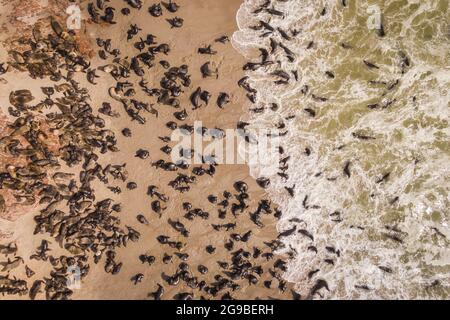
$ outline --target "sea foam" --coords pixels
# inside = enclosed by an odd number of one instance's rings
[[[450,128],[450,28],[448,2],[435,0],[425,1],[348,1],[345,8],[340,1],[294,0],[284,2],[272,1],[272,7],[285,13],[285,17],[277,17],[265,12],[253,13],[265,0],[245,0],[237,14],[238,31],[233,35],[232,45],[250,61],[260,61],[258,48],[270,49],[270,37],[282,43],[295,53],[296,59],[291,63],[279,48],[269,58],[277,63],[247,73],[251,86],[257,90],[256,106],[277,103],[280,108],[275,112],[267,108],[263,114],[248,113],[244,120],[251,122],[250,128],[272,129],[283,120],[289,133],[282,140],[285,156],[289,155],[288,180],[283,180],[272,167],[256,163],[250,165],[251,174],[256,178],[261,176],[270,177],[271,183],[268,192],[284,213],[277,227],[280,232],[297,224],[297,230],[307,230],[314,240],[300,233],[282,239],[286,247],[280,251],[294,253],[283,278],[297,284],[295,288],[307,298],[319,278],[327,281],[330,290],[322,289],[311,298],[357,299],[418,298],[448,298],[450,293],[450,211]],[[300,79],[285,85],[276,85],[270,73],[279,68],[289,72],[297,70]],[[382,38],[367,23],[374,11],[379,10],[386,34]],[[255,31],[249,27],[258,25],[261,19],[276,29],[270,35],[260,37],[265,31]],[[290,41],[283,39],[277,29],[299,31]],[[283,187],[295,186],[295,194],[291,198]],[[369,69],[362,60],[373,62],[380,69]],[[349,161],[350,178],[342,171]],[[314,117],[304,110],[308,108],[315,111]],[[336,78],[327,77],[326,71],[331,71]],[[325,97],[326,101],[318,101],[317,97]]]

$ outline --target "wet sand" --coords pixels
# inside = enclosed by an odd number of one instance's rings
[[[181,7],[176,15],[184,19],[184,27],[173,30],[164,19],[175,16],[166,12],[162,17],[154,18],[147,13],[147,4],[139,11],[135,10],[127,17],[116,14],[121,23],[111,26],[88,24],[82,31],[82,36],[90,39],[92,47],[96,50],[95,38],[112,38],[112,47],[121,49],[122,56],[137,54],[131,45],[138,37],[127,43],[126,32],[131,22],[143,29],[140,34],[153,33],[159,43],[169,43],[171,51],[165,58],[172,66],[189,65],[192,83],[180,98],[181,108],[177,110],[167,106],[155,105],[159,113],[158,119],[148,113],[145,126],[131,121],[121,105],[107,95],[108,88],[116,84],[111,76],[99,71],[96,87],[82,78],[77,78],[90,92],[93,107],[98,108],[102,102],[109,102],[121,116],[117,118],[105,117],[107,128],[116,133],[118,152],[100,157],[99,163],[127,164],[128,180],[124,182],[117,180],[111,181],[110,186],[120,186],[123,192],[119,195],[114,194],[98,181],[94,183],[97,200],[109,197],[122,205],[122,211],[118,214],[123,226],[130,226],[140,232],[141,239],[117,250],[117,261],[123,262],[122,270],[117,276],[105,273],[103,263],[94,264],[90,258],[90,271],[78,290],[74,290],[73,299],[148,299],[147,294],[156,290],[158,282],[165,287],[164,299],[171,299],[177,292],[194,292],[197,300],[202,294],[207,298],[212,298],[188,287],[182,282],[177,286],[168,286],[161,278],[161,273],[174,274],[181,260],[173,254],[177,251],[160,245],[155,237],[168,234],[172,240],[181,241],[187,245],[180,251],[189,254],[188,264],[194,273],[209,283],[214,281],[214,276],[223,273],[216,261],[229,261],[229,252],[223,247],[232,232],[242,234],[251,230],[252,235],[248,243],[236,242],[233,251],[242,248],[251,252],[254,245],[266,252],[271,250],[262,243],[277,237],[276,220],[272,215],[262,217],[265,228],[259,228],[249,220],[249,213],[255,211],[259,201],[267,196],[250,176],[246,165],[219,165],[213,178],[207,175],[200,176],[189,192],[180,194],[166,184],[177,175],[150,167],[151,162],[163,159],[170,161],[169,157],[159,150],[164,145],[157,136],[170,136],[171,131],[164,124],[174,120],[172,113],[186,108],[189,114],[185,123],[191,124],[195,121],[202,121],[203,126],[210,128],[234,129],[239,119],[244,115],[248,101],[243,90],[238,89],[237,82],[243,75],[242,66],[245,62],[244,58],[232,48],[231,44],[214,43],[214,39],[224,35],[230,37],[236,29],[235,14],[242,0],[215,1],[201,0],[194,1],[178,0]],[[47,275],[50,271],[49,264],[28,259],[43,238],[52,242],[50,254],[65,254],[48,234],[32,236],[34,225],[33,217],[39,208],[24,208],[22,214],[14,221],[0,220],[0,232],[5,233],[11,232],[12,236],[1,242],[15,241],[19,249],[17,255],[23,257],[26,262],[12,273],[25,280],[24,264],[28,266],[37,273],[28,280],[29,288],[34,280]],[[265,271],[257,284],[249,286],[246,280],[240,281],[242,288],[230,294],[235,298],[242,299],[269,298],[289,298],[289,288],[284,294],[277,289],[278,282],[267,271],[278,257],[271,260],[259,258],[254,263],[262,266]],[[250,199],[248,209],[236,218],[228,211],[225,221],[218,218],[217,207],[208,202],[207,197],[210,193],[222,199],[224,190],[236,194],[232,184],[239,179],[248,183]],[[148,185],[157,185],[160,191],[168,196],[167,209],[160,218],[149,208],[152,200],[146,193]],[[199,86],[210,91],[213,96],[209,105],[192,112],[188,96]],[[192,222],[184,219],[183,202],[190,202],[193,206],[209,212],[210,217],[207,221],[197,217]],[[208,60],[219,67],[219,79],[211,78],[203,79],[199,67]],[[159,64],[144,76],[150,87],[156,87],[165,71]],[[190,232],[190,236],[185,238],[171,228],[167,222],[168,218],[182,221]],[[215,99],[220,91],[230,93],[231,101],[223,110],[215,106]],[[237,226],[234,231],[216,233],[210,224],[236,222]],[[197,48],[211,43],[218,54],[211,56],[197,54]],[[140,263],[138,256],[145,253],[155,256],[157,261],[150,266]],[[133,156],[139,148],[150,150],[150,159],[143,160]],[[145,276],[142,282],[134,285],[130,278],[139,272]],[[142,213],[149,222],[149,226],[141,225],[135,217]],[[14,85],[14,77],[24,77],[15,71],[4,76]],[[201,276],[196,269],[201,264],[209,268],[208,274]],[[95,56],[91,61],[93,67],[104,65],[104,61]],[[161,261],[165,252],[173,256],[172,262],[165,264]],[[122,128],[131,128],[132,138],[124,137],[121,133]],[[128,191],[125,184],[131,181],[136,182],[138,189]],[[208,244],[217,248],[215,253],[209,254],[204,250]],[[142,92],[138,92],[135,98],[145,101],[149,99]],[[272,289],[264,288],[263,281],[272,279]],[[119,12],[123,2],[112,1]],[[2,110],[7,97],[2,88]],[[28,297],[6,296],[0,299],[15,299]],[[133,75],[133,82],[138,82],[137,77]],[[40,294],[37,299],[42,299],[46,295]],[[160,54],[155,62],[162,59]],[[226,290],[215,297],[220,297]]]

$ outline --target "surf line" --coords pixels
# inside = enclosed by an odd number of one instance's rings
[[[176,315],[203,315],[204,318],[208,317],[211,307],[194,307],[186,306],[184,303],[183,306],[177,307]]]

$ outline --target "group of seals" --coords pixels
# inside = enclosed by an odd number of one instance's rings
[[[282,278],[286,263],[280,256],[266,269],[265,265],[277,256],[276,251],[283,244],[277,239],[262,243],[253,237],[254,232],[250,229],[238,231],[241,226],[237,221],[249,220],[259,228],[264,228],[264,221],[280,219],[282,213],[267,199],[260,200],[253,211],[250,203],[249,185],[242,181],[235,181],[232,191],[224,190],[221,195],[209,195],[203,200],[217,212],[205,210],[189,202],[183,202],[181,214],[175,218],[166,216],[168,204],[173,200],[166,195],[158,185],[143,186],[128,180],[127,164],[102,163],[102,154],[119,151],[115,133],[107,128],[104,116],[114,118],[121,116],[116,107],[121,107],[130,120],[142,125],[147,125],[146,113],[153,114],[151,121],[158,121],[158,108],[175,108],[174,121],[166,123],[167,130],[184,129],[190,135],[195,129],[188,123],[189,113],[186,108],[181,108],[180,98],[192,88],[189,65],[172,66],[169,61],[171,48],[168,43],[158,43],[152,33],[140,38],[141,28],[133,23],[126,32],[128,41],[139,38],[133,45],[136,55],[124,57],[118,48],[113,49],[111,39],[97,39],[98,55],[105,65],[95,67],[79,53],[72,33],[53,20],[53,32],[30,41],[30,53],[14,52],[12,66],[19,70],[28,72],[30,76],[55,81],[54,85],[41,88],[47,99],[35,105],[30,104],[35,99],[31,91],[23,90],[11,92],[11,115],[17,118],[11,128],[11,136],[0,141],[11,154],[17,154],[28,159],[28,167],[12,168],[0,174],[1,187],[18,191],[18,197],[26,197],[44,207],[35,217],[35,235],[43,234],[51,237],[51,241],[43,240],[29,259],[42,263],[50,263],[53,271],[47,276],[38,275],[26,266],[26,271],[34,280],[29,290],[26,282],[9,282],[5,292],[9,294],[28,294],[31,299],[40,298],[43,292],[46,299],[69,299],[74,291],[66,284],[70,270],[75,267],[80,271],[81,281],[86,280],[93,263],[102,265],[105,271],[113,276],[123,272],[124,261],[120,261],[117,250],[127,247],[131,242],[139,242],[144,231],[158,219],[166,219],[169,233],[156,236],[155,245],[164,246],[164,255],[160,260],[166,264],[174,263],[174,258],[181,260],[175,273],[161,275],[161,280],[148,296],[154,299],[207,299],[214,298],[231,299],[246,284],[279,291],[282,295],[287,289],[287,283]],[[194,189],[199,180],[214,176],[220,167],[213,154],[204,156],[202,165],[192,166],[183,161],[173,163],[167,159],[171,151],[168,135],[159,138],[165,144],[160,149],[166,156],[156,161],[152,155],[156,150],[139,149],[129,156],[149,163],[148,169],[163,170],[173,177],[168,186],[181,195]],[[227,237],[223,244],[205,243],[205,262],[219,253],[226,253],[225,258],[215,261],[219,267],[210,282],[208,275],[214,269],[191,263],[189,253],[185,250],[193,233],[189,226],[194,220],[213,232],[222,233]],[[124,207],[110,198],[98,199],[92,183],[99,180],[114,195],[119,196],[125,192],[141,192],[144,187],[149,199],[149,212],[136,212],[135,226],[124,226],[119,217]],[[111,76],[117,84],[107,90],[113,102],[104,102],[97,109],[89,104],[89,91],[74,80],[75,73],[85,73],[89,87],[98,86],[104,76]],[[114,6],[106,7],[102,0],[87,5],[91,21],[100,24],[115,24],[119,21]],[[212,95],[199,87],[190,97],[194,109],[208,105]],[[165,70],[161,80],[152,86],[144,79],[160,56],[166,57],[157,64]],[[175,2],[170,1],[161,5],[151,5],[149,12],[156,19],[161,15],[164,7],[171,14],[181,9]],[[143,252],[135,258],[143,267],[152,268],[160,258]],[[142,8],[142,1],[126,0],[127,7],[120,11],[124,16]],[[223,129],[201,128],[201,133],[220,140],[226,135]],[[199,69],[203,76],[219,78],[219,72],[207,62]],[[57,133],[58,150],[52,152],[46,144],[46,135]],[[134,286],[138,286],[147,280],[143,270],[128,277]],[[220,109],[232,102],[229,93],[221,92],[217,98],[217,105]],[[49,111],[43,118],[49,128],[48,132],[41,130],[37,121],[43,108]],[[190,292],[181,290],[173,297],[166,296],[167,286],[181,286]],[[219,54],[211,45],[198,49],[199,54]],[[70,167],[79,169],[79,176],[61,170],[61,162]],[[67,255],[55,256],[52,249],[55,245],[65,249]],[[183,19],[174,17],[169,22],[176,28],[183,27]],[[212,40],[220,46],[230,41],[226,35]],[[124,128],[121,132],[124,138],[133,139],[131,128]],[[30,144],[25,148],[13,138],[20,135]],[[186,160],[193,156],[193,150],[179,150]],[[141,92],[154,102],[150,103],[136,97]],[[24,260],[17,259],[6,263],[20,266]],[[3,252],[10,252],[15,247],[0,247]],[[296,292],[292,290],[292,298],[300,298]],[[124,183],[126,189],[112,183]],[[271,287],[274,280],[279,284],[275,287]],[[223,221],[216,224],[210,220]]]

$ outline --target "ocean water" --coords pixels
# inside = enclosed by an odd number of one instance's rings
[[[295,226],[308,232],[311,237],[298,233],[282,238],[286,251],[295,252],[283,277],[295,283],[297,290],[307,297],[318,279],[326,280],[330,291],[324,288],[310,298],[347,299],[400,299],[419,298],[430,299],[450,297],[450,18],[449,0],[398,0],[376,1],[308,0],[272,1],[268,7],[284,12],[284,17],[254,11],[266,0],[245,0],[237,14],[238,30],[233,36],[233,46],[250,61],[259,62],[259,48],[270,50],[270,38],[282,43],[295,54],[295,59],[288,59],[283,48],[278,47],[268,58],[275,63],[247,72],[250,85],[258,91],[255,106],[266,108],[262,113],[249,113],[244,120],[249,120],[253,129],[272,129],[283,120],[288,134],[281,140],[286,156],[290,155],[287,180],[276,174],[279,170],[263,164],[251,164],[251,172],[254,177],[267,176],[272,181],[267,191],[284,212],[277,229],[282,232]],[[275,84],[272,72],[279,69],[298,72],[298,82],[291,77],[287,85]],[[254,30],[260,21],[268,22],[275,30]],[[295,189],[292,198],[284,188],[294,185]],[[276,28],[284,30],[291,39],[287,41]],[[267,107],[276,102],[279,108],[276,112]],[[376,65],[369,68],[363,61]],[[381,24],[384,29],[384,37],[380,33]]]

